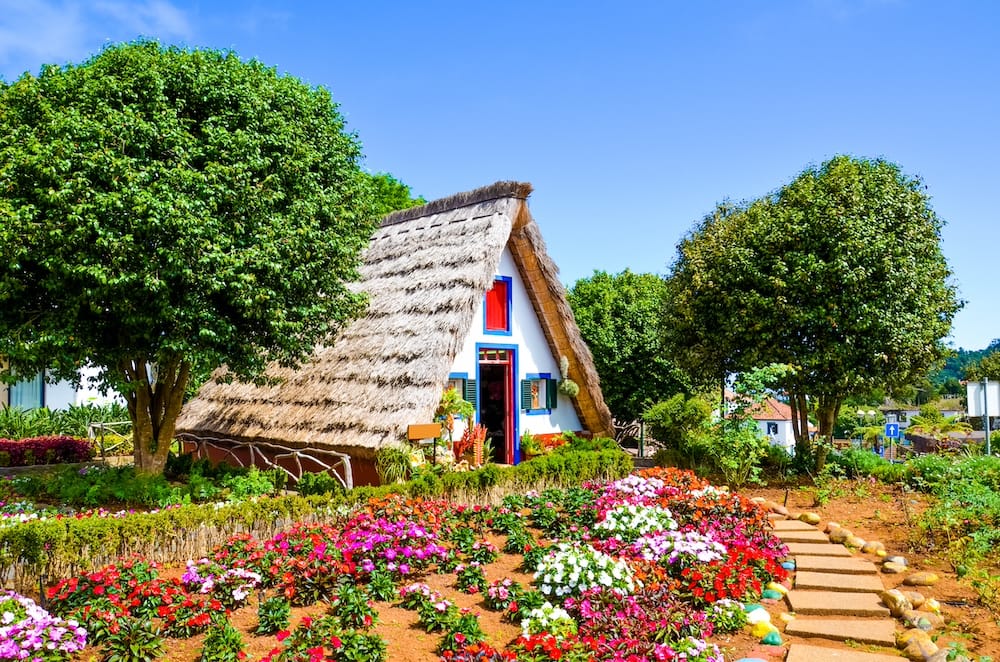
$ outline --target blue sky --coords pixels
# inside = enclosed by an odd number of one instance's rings
[[[9,81],[46,63],[79,62],[108,44],[144,36],[183,46],[228,49],[330,90],[364,146],[367,169],[392,173],[429,200],[505,179],[529,181],[536,187],[530,203],[566,285],[599,270],[667,273],[679,239],[721,199],[746,200],[772,192],[809,166],[841,153],[890,159],[926,183],[936,212],[946,221],[942,244],[967,307],[956,318],[951,343],[972,350],[1000,337],[1000,307],[995,289],[1000,228],[992,199],[1000,179],[1000,4],[989,1],[829,0],[588,2],[510,1],[502,3],[353,1],[287,2],[192,0],[0,0],[0,77]]]

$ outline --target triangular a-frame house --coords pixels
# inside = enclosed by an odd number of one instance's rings
[[[406,439],[408,425],[431,422],[445,387],[456,386],[476,405],[476,419],[489,429],[497,462],[518,462],[520,435],[570,431],[612,436],[612,417],[603,399],[592,357],[578,330],[557,272],[528,208],[529,183],[503,182],[388,215],[381,223],[363,257],[360,281],[352,286],[369,294],[368,313],[344,328],[331,345],[317,347],[310,361],[295,370],[273,367],[268,374],[279,379],[275,385],[210,382],[185,406],[177,425],[181,439],[210,438],[216,451],[228,443],[242,449],[228,454],[252,461],[255,454],[298,459],[305,450],[321,454],[328,451],[350,455],[354,484],[377,482],[372,460],[379,447]],[[579,394],[571,399],[557,390],[561,358],[568,360],[568,377],[580,386]]]

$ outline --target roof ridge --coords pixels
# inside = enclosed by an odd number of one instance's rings
[[[500,181],[487,186],[435,200],[423,205],[393,212],[385,216],[379,227],[384,227],[415,219],[497,199],[511,197],[524,200],[529,196],[533,189],[530,183],[513,181]]]

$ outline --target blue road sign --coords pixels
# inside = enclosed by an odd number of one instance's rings
[[[888,438],[899,438],[899,423],[886,423],[885,425],[884,436]]]

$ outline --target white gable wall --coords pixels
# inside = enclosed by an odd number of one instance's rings
[[[514,260],[509,250],[504,248],[497,275],[511,278],[511,335],[488,334],[484,330],[484,296],[480,301],[472,327],[451,369],[451,374],[466,373],[471,380],[476,378],[478,359],[478,347],[485,346],[514,348],[515,352],[514,400],[513,405],[517,408],[515,446],[524,432],[536,434],[581,430],[582,426],[571,400],[562,394],[558,396],[557,406],[548,414],[528,414],[520,408],[520,382],[529,375],[549,373],[552,378],[559,379],[559,357],[552,354]],[[462,433],[456,430],[456,436]]]

